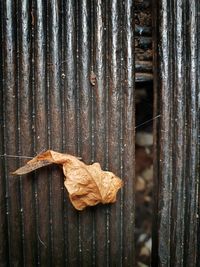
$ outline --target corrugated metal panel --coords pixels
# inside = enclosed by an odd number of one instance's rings
[[[90,1],[51,1],[32,0],[16,1],[0,1],[1,19],[2,66],[1,73],[1,138],[1,154],[31,156],[48,148],[81,156],[85,162],[99,161],[105,169],[111,170],[123,178],[125,185],[118,197],[117,203],[113,205],[95,207],[79,213],[72,207],[67,198],[63,183],[62,173],[55,167],[45,168],[19,179],[11,176],[10,172],[26,162],[25,158],[1,157],[1,174],[0,199],[1,203],[0,244],[0,265],[29,266],[132,266],[134,255],[134,109],[134,102],[133,5],[132,1],[104,1],[100,0]],[[97,77],[94,87],[90,82],[90,76],[93,71]]]
[[[200,113],[199,60],[199,45],[200,41],[198,33],[199,31],[199,6],[198,1],[192,0],[182,1],[184,0],[168,1],[160,1],[159,9],[159,34],[160,38],[159,43],[159,66],[160,78],[156,90],[158,93],[158,109],[161,113],[160,123],[157,129],[159,129],[157,139],[157,164],[155,169],[157,172],[157,179],[156,183],[157,187],[156,197],[157,207],[154,228],[154,243],[153,266],[199,266],[199,242],[197,238],[199,214],[198,208],[199,188],[199,157],[200,145],[198,137],[200,133],[199,128]]]

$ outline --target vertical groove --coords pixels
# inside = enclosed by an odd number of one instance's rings
[[[123,144],[123,148],[122,152],[123,160],[123,178],[124,182],[123,197],[123,245],[123,261],[122,266],[132,266],[134,261],[134,223],[135,217],[134,213],[135,207],[134,203],[135,199],[134,195],[135,179],[135,169],[134,162],[135,146],[134,142],[135,138],[135,96],[134,92],[135,88],[134,79],[133,72],[134,74],[134,53],[133,48],[134,40],[133,31],[134,27],[133,22],[133,0],[129,0],[124,4],[123,29],[123,71],[124,69],[123,78]]]
[[[109,39],[109,101],[108,99],[109,107],[108,117],[109,123],[109,129],[108,152],[109,170],[113,172],[118,175],[120,175],[120,111],[120,101],[121,97],[120,86],[120,65],[121,61],[120,48],[120,15],[119,10],[120,2],[116,0],[110,2],[110,7],[111,14],[110,18]],[[110,245],[111,243],[110,250],[111,255],[110,262],[111,266],[117,264],[120,260],[120,201],[120,192],[117,197],[117,202],[110,207]]]
[[[7,207],[6,194],[6,184],[5,163],[5,158],[1,157],[0,158],[0,212],[0,257],[2,266],[6,266],[9,262],[9,257],[8,236],[8,222],[6,214],[7,210],[6,205]],[[5,108],[4,93],[2,89],[0,91],[0,101],[1,105],[0,110],[0,154],[4,156],[5,150],[4,138],[5,130]],[[3,88],[4,82],[4,77],[3,73],[4,67],[4,62],[3,58],[4,54],[3,52],[4,40],[3,13],[3,1],[0,1],[0,41],[2,45],[1,44],[0,53],[0,87]]]
[[[159,159],[160,161],[159,198],[158,207],[160,212],[158,227],[158,234],[160,242],[158,246],[159,262],[160,266],[170,266],[170,238],[171,224],[170,220],[171,212],[171,190],[172,180],[171,159],[172,155],[171,140],[171,134],[170,130],[171,126],[171,94],[172,88],[170,82],[172,78],[171,76],[170,55],[171,57],[170,48],[171,40],[170,36],[171,28],[169,27],[170,21],[168,11],[170,7],[169,1],[161,1],[161,15],[162,15],[160,23],[161,45],[160,49],[161,65],[161,104],[162,102],[161,111],[160,140],[161,147],[160,150],[160,155]]]
[[[106,145],[105,150],[105,169],[108,170],[109,166],[109,141],[108,143],[109,137],[109,88],[109,41],[110,23],[109,19],[110,13],[110,8],[109,10],[110,2],[111,1],[106,1],[105,5],[106,15],[105,22],[106,20],[106,24],[105,43],[105,53],[106,57],[105,62],[106,66],[105,67],[105,78],[106,76],[105,86],[106,90],[105,95],[105,142]],[[105,211],[106,215],[106,226],[105,224],[106,230],[106,266],[109,266],[110,250],[110,235],[109,231],[110,225],[110,207],[108,206]]]
[[[94,27],[94,0],[90,1],[90,7],[89,5],[90,11],[90,47],[91,45],[90,54],[90,71],[89,76],[93,70],[94,71]],[[90,81],[91,93],[91,137],[91,163],[94,163],[95,148],[94,143],[94,99],[94,91],[92,85]],[[95,266],[96,258],[96,242],[95,233],[96,229],[95,220],[95,212],[93,212],[92,215],[92,266]]]
[[[62,123],[61,121],[62,127],[62,152],[64,153],[68,152],[66,150],[66,137],[65,133],[66,129],[65,111],[66,113],[65,104],[65,78],[66,80],[65,67],[66,64],[65,59],[65,23],[64,19],[65,11],[64,13],[65,8],[64,3],[66,1],[61,0],[60,12],[61,20],[61,31],[60,35],[61,49],[61,63],[60,61],[61,69],[61,87],[62,91],[61,95],[62,101],[62,109],[61,107],[62,113]],[[67,237],[66,239],[67,233],[67,221],[66,216],[67,206],[68,200],[66,196],[66,189],[63,183],[63,189],[62,187],[63,192],[62,197],[63,197],[62,201],[63,205],[62,217],[63,231],[63,266],[67,266],[68,252]]]
[[[91,162],[91,104],[91,89],[89,77],[90,73],[90,69],[91,59],[90,57],[91,41],[90,21],[91,17],[89,1],[79,1],[79,24],[78,31],[79,53],[79,69],[78,69],[80,97],[80,154],[84,161],[84,162],[89,163]],[[92,227],[93,213],[92,209],[87,209],[84,213],[80,213],[81,231],[82,260],[82,266],[92,266],[92,246],[93,242]]]
[[[66,147],[65,152],[74,155],[78,155],[78,147],[77,145],[78,141],[77,118],[77,79],[76,75],[77,71],[77,61],[76,54],[77,56],[76,46],[76,9],[73,4],[74,0],[69,0],[64,2],[64,35],[65,59],[64,57],[65,65],[65,86],[64,90],[65,112],[65,127],[66,143]],[[68,253],[67,258],[67,265],[76,267],[80,265],[79,257],[77,257],[78,253],[79,243],[78,218],[78,214],[76,210],[72,206],[67,195],[67,192],[65,192],[65,197],[67,197],[67,204],[65,216],[65,220],[67,221],[67,236],[65,237],[67,240],[67,249]]]
[[[50,73],[49,69],[52,67],[51,62],[50,53],[52,52],[50,47],[50,43],[51,27],[56,25],[52,25],[49,18],[53,19],[51,15],[51,9],[50,5],[53,4],[49,1],[47,1],[46,4],[46,11],[47,15],[46,20],[46,32],[47,36],[46,51],[46,73],[47,85],[46,83],[47,91],[47,126],[48,138],[47,136],[48,144],[48,149],[51,149],[51,106],[50,108],[51,103],[50,98],[53,97],[49,95],[51,94],[50,87]],[[49,220],[48,225],[49,223],[49,233],[48,231],[49,239],[49,253],[50,251],[49,258],[49,262],[50,266],[52,266],[53,258],[53,229],[52,202],[52,170],[49,175],[48,184],[49,189],[48,194],[49,192],[48,199]]]
[[[200,149],[200,145],[198,141],[199,136],[200,132],[199,124],[200,112],[200,101],[199,97],[200,93],[200,86],[198,82],[199,71],[198,66],[198,42],[199,38],[197,38],[198,34],[197,26],[198,24],[198,17],[200,17],[200,13],[198,13],[198,5],[196,1],[192,0],[193,1],[188,1],[187,7],[188,11],[186,21],[190,23],[188,29],[188,43],[190,47],[190,51],[188,51],[188,75],[189,89],[191,90],[186,89],[187,111],[187,116],[186,120],[188,128],[188,145],[186,155],[191,155],[187,160],[188,166],[186,170],[186,207],[185,224],[187,228],[185,239],[185,260],[184,262],[185,266],[191,265],[195,266],[199,262],[199,258],[197,256],[197,251],[199,244],[197,239],[198,225],[198,202],[199,180],[199,160],[198,156]]]
[[[31,40],[30,51],[30,64],[31,62],[30,71],[30,76],[31,96],[32,109],[30,115],[32,119],[31,121],[32,139],[32,156],[33,156],[36,150],[35,125],[35,101],[34,103],[35,97],[35,89],[34,91],[35,85],[35,34],[35,21],[33,21],[34,15],[35,17],[35,12],[36,4],[34,0],[32,0],[30,4],[30,25],[31,31],[30,35]],[[39,241],[37,237],[38,225],[38,213],[37,204],[38,206],[36,194],[37,196],[37,184],[34,180],[32,186],[33,187],[32,202],[34,212],[35,216],[33,219],[34,223],[34,232],[35,236],[34,245],[34,262],[37,267],[39,264]],[[32,174],[33,179],[35,178],[35,174]]]
[[[48,19],[49,23],[48,25],[49,29],[49,64],[48,68],[49,80],[49,94],[50,138],[50,146],[52,150],[61,151],[62,149],[62,103],[61,96],[62,98],[61,89],[61,54],[60,37],[61,33],[60,20],[60,7],[61,9],[60,1],[51,0],[49,3],[49,15]],[[56,167],[52,168],[51,183],[51,194],[50,198],[51,202],[52,228],[52,266],[62,266],[64,257],[63,236],[63,222],[62,218],[63,210],[63,176],[62,171]]]
[[[35,128],[35,153],[37,154],[44,150],[48,148],[48,132],[47,117],[48,113],[47,106],[48,101],[47,100],[47,59],[46,61],[47,55],[46,51],[47,47],[47,42],[46,19],[47,19],[46,6],[42,4],[42,0],[35,0],[35,11],[33,14],[35,18],[34,25],[35,25],[34,42],[34,63],[35,67],[34,72],[34,106],[35,118],[34,122]],[[45,264],[50,265],[51,258],[50,253],[50,241],[49,234],[50,230],[49,217],[49,186],[48,169],[42,169],[38,171],[37,170],[35,175],[36,183],[35,190],[36,212],[37,216],[36,220],[37,226],[37,233],[38,255],[38,265],[44,266]]]
[[[17,115],[16,113],[17,119],[17,126],[18,124],[17,133],[17,144],[16,142],[17,150],[17,154],[20,155],[21,153],[21,143],[20,136],[21,132],[20,125],[20,69],[19,71],[20,63],[20,42],[21,37],[19,33],[20,31],[20,17],[22,6],[21,8],[20,1],[18,0],[16,2],[16,9],[20,9],[19,10],[16,15],[16,77],[17,97]],[[23,202],[23,184],[22,177],[19,177],[19,188],[18,195],[19,193],[20,213],[20,224],[21,232],[22,252],[23,259],[22,263],[24,267],[25,264],[25,251],[24,232],[24,221]],[[16,159],[16,160],[19,165],[21,165],[21,160],[20,158]]]
[[[123,146],[124,142],[123,129],[123,119],[124,115],[123,106],[124,106],[123,99],[124,101],[123,94],[123,87],[124,67],[124,56],[123,52],[126,46],[124,48],[123,45],[123,37],[124,30],[126,34],[127,32],[127,28],[125,27],[123,19],[125,14],[125,9],[124,11],[125,6],[125,2],[121,2],[119,6],[120,20],[120,26],[119,24],[120,30],[120,80],[120,101],[119,105],[120,115],[120,121],[119,126],[120,130],[119,135],[119,147],[120,151],[119,164],[120,169],[119,174],[122,179],[124,179],[124,175],[123,170],[124,170],[123,157]],[[119,217],[120,223],[120,230],[119,228],[120,234],[119,241],[120,257],[119,266],[123,266],[123,215],[123,204],[124,192],[123,187],[120,193],[120,200],[119,198],[120,204],[120,219]]]
[[[200,179],[198,179],[197,198],[198,196],[198,211],[197,216],[196,216],[198,221],[197,230],[198,233],[197,240],[198,245],[200,242]],[[197,42],[197,62],[198,66],[197,79],[197,88],[200,88],[200,39],[198,39]],[[198,112],[198,145],[200,148],[200,94],[198,94],[198,102],[197,106]],[[200,36],[200,4],[198,1],[197,6],[197,36]],[[198,246],[197,249],[196,262],[197,262],[196,266],[199,266],[200,252],[200,246]],[[199,172],[200,170],[200,151],[198,151],[197,160],[198,160]]]
[[[18,127],[17,122],[17,81],[16,58],[16,52],[17,47],[16,38],[16,24],[14,24],[14,20],[16,20],[16,16],[14,3],[11,1],[5,1],[4,4],[4,19],[3,23],[4,39],[4,60],[4,91],[5,95],[4,102],[4,108],[5,129],[4,133],[5,143],[5,153],[8,154],[17,155],[18,149],[18,140],[17,131]],[[6,212],[8,224],[9,260],[7,261],[11,262],[17,266],[23,265],[22,241],[21,238],[21,227],[19,189],[20,184],[19,179],[13,179],[9,173],[18,167],[17,161],[13,158],[14,159],[5,159],[5,166],[6,188],[7,210]]]
[[[185,159],[185,105],[185,83],[184,79],[185,75],[184,70],[184,64],[183,66],[185,60],[183,50],[185,43],[183,38],[184,36],[184,17],[185,9],[182,0],[179,0],[174,3],[174,14],[176,17],[176,23],[174,26],[174,37],[173,35],[174,44],[172,47],[174,55],[174,65],[176,65],[176,71],[174,74],[174,91],[172,96],[173,112],[173,119],[174,131],[172,132],[173,136],[173,144],[172,155],[174,158],[172,165],[173,172],[174,178],[172,182],[172,198],[171,217],[174,218],[171,222],[171,264],[177,266],[183,266],[184,233],[184,220],[181,218],[184,218],[185,204],[185,191],[184,193],[185,182],[183,178],[185,175],[184,171]]]
[[[94,97],[95,135],[95,160],[101,164],[102,168],[106,168],[106,114],[106,62],[106,49],[105,45],[106,41],[106,33],[107,31],[106,26],[105,7],[106,3],[101,0],[97,0],[94,4],[94,68],[94,72],[96,76],[96,82],[93,87]],[[97,266],[106,266],[106,246],[107,242],[106,237],[106,211],[103,207],[99,207],[96,211],[96,260]]]
[[[23,1],[23,3],[20,2],[19,7],[18,43],[18,50],[19,57],[18,61],[19,89],[18,93],[19,95],[19,108],[18,115],[19,125],[18,129],[19,133],[19,147],[20,155],[25,155],[30,156],[33,154],[32,137],[32,110],[31,97],[32,95],[31,88],[31,24],[30,23],[31,13],[29,1]],[[22,231],[24,262],[24,266],[28,265],[30,266],[35,264],[34,260],[35,256],[35,249],[34,245],[36,240],[35,233],[34,217],[35,217],[34,209],[33,196],[33,184],[32,175],[21,178],[21,209]],[[21,165],[25,164],[26,160],[20,160]],[[29,243],[30,238],[33,242]]]
[[[79,77],[80,75],[78,69],[79,71],[79,55],[80,51],[79,44],[79,24],[80,26],[79,17],[79,1],[77,0],[76,3],[76,45],[76,60],[77,58],[76,65],[76,87],[77,85],[76,95],[77,99],[76,100],[76,108],[77,112],[76,113],[77,131],[77,154],[79,157],[81,152],[80,141],[80,86]],[[82,261],[82,250],[81,231],[81,225],[80,214],[78,214],[78,249],[79,255],[78,253],[79,264],[81,267]]]
[[[159,181],[158,177],[159,175],[159,151],[160,147],[157,145],[160,139],[159,132],[160,124],[160,120],[154,120],[153,123],[153,174],[154,178],[153,182],[154,186],[153,195],[153,209],[152,232],[152,242],[151,265],[156,266],[158,259],[158,213]],[[153,65],[153,91],[154,95],[153,106],[153,118],[160,114],[160,100],[159,79],[160,77],[158,71],[159,66],[158,65],[158,43],[159,37],[158,33],[159,27],[158,20],[159,4],[157,0],[152,0],[152,35]]]

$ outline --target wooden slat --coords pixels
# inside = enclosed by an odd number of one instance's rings
[[[133,188],[134,174],[134,74],[133,62],[134,55],[132,2],[93,0],[95,1],[56,1],[27,0],[15,3],[8,1],[0,4],[4,7],[2,12],[4,23],[1,38],[3,45],[2,55],[4,66],[1,99],[3,103],[0,110],[3,115],[1,152],[18,158],[3,157],[2,165],[0,194],[1,208],[0,236],[6,240],[0,246],[0,265],[31,266],[120,266],[133,264],[134,252],[133,248],[134,216],[134,192]],[[81,157],[88,165],[95,161],[100,162],[103,169],[108,169],[114,172],[124,180],[126,187],[118,192],[116,204],[111,205],[98,205],[78,213],[71,204],[64,188],[62,171],[57,166],[50,166],[19,178],[14,178],[8,174],[27,161],[17,157],[31,157],[49,148]],[[97,77],[93,86],[90,79],[93,71]]]
[[[135,74],[135,81],[138,82],[149,82],[153,80],[153,74],[149,73],[147,73],[139,72]]]
[[[153,61],[136,61],[135,64],[135,68],[137,72],[145,72],[150,73],[148,72],[152,73],[152,67],[153,69],[152,62]]]
[[[199,88],[198,77],[199,73],[198,62],[198,44],[197,31],[198,7],[196,1],[179,1],[162,1],[160,7],[159,12],[161,40],[159,44],[160,50],[159,56],[160,60],[159,65],[160,69],[161,78],[158,88],[161,94],[161,123],[157,141],[159,149],[157,156],[158,176],[157,180],[158,194],[156,197],[158,203],[156,228],[158,229],[154,244],[153,265],[160,266],[198,266],[198,261],[197,250],[199,245],[197,239],[198,215],[198,210],[199,150],[198,136],[199,132]],[[169,13],[174,16],[168,16]],[[187,45],[188,49],[184,50]]]

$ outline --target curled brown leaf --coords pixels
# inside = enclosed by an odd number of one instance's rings
[[[47,150],[47,151],[37,156],[31,160],[24,166],[20,168],[13,173],[15,175],[22,175],[33,171],[39,168],[52,164],[57,164],[62,166],[65,177],[64,184],[66,188],[69,193],[69,197],[74,207],[78,210],[82,210],[88,206],[93,206],[99,203],[105,204],[108,203],[114,203],[116,200],[116,194],[123,184],[122,180],[116,176],[112,172],[104,171],[102,170],[99,163],[95,163],[91,165],[87,165],[72,155],[59,153],[51,150]]]

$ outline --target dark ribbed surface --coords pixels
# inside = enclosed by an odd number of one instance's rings
[[[1,157],[0,174],[0,266],[90,266],[133,266],[134,250],[134,95],[134,42],[133,38],[134,22],[132,0],[122,1],[106,1],[98,0],[90,1],[54,0],[46,1],[36,0],[15,1],[0,1],[1,27],[0,31],[2,48],[0,52],[1,70],[0,74],[1,92],[1,111],[0,154],[31,157],[44,150],[50,148],[57,151],[70,153],[81,157],[86,163],[100,162],[103,168],[114,172],[124,180],[124,187],[118,195],[117,204],[90,208],[78,213],[71,205],[63,185],[63,175],[60,169],[54,166],[45,168],[20,178],[13,177],[10,173],[29,160],[23,158]],[[93,72],[96,76],[95,86],[91,84],[90,79]]]
[[[46,1],[36,0],[13,1],[0,1],[0,36],[1,40],[0,61],[0,154],[30,157],[48,148],[82,157],[85,162],[90,163],[96,161],[100,162],[103,168],[113,171],[124,180],[124,186],[118,195],[117,204],[90,208],[82,212],[77,212],[70,204],[63,183],[63,173],[56,167],[48,167],[20,178],[13,177],[10,173],[29,160],[24,158],[0,157],[0,266],[134,266],[134,93],[134,51],[133,28],[136,34],[136,81],[152,81],[154,70],[155,102],[155,116],[161,114],[159,121],[154,127],[157,147],[154,151],[155,160],[155,207],[153,237],[153,266],[199,266],[200,252],[199,193],[199,150],[200,90],[199,86],[200,46],[199,36],[200,26],[200,4],[194,0],[161,0],[158,6],[155,0],[153,6],[153,52],[159,50],[152,65],[151,30],[150,24],[150,0],[135,0],[135,15],[133,15],[132,0],[123,1],[115,0],[72,1],[52,0]],[[90,79],[94,72],[96,76],[95,85],[91,84]],[[158,70],[156,67],[157,59],[158,55]],[[157,44],[157,31],[159,31]]]
[[[157,176],[156,186],[157,188],[156,200],[158,204],[156,211],[157,216],[154,227],[154,243],[153,266],[199,266],[199,241],[197,237],[199,214],[198,208],[199,190],[199,155],[200,147],[199,138],[200,100],[199,96],[200,92],[199,81],[199,46],[200,42],[199,35],[199,12],[198,1],[192,0],[182,1],[184,0],[168,1],[160,1],[158,12],[159,20],[157,23],[159,30],[159,65],[160,79],[155,88],[158,93],[158,110],[161,114],[157,142],[158,147],[157,154],[157,165],[155,169]]]

